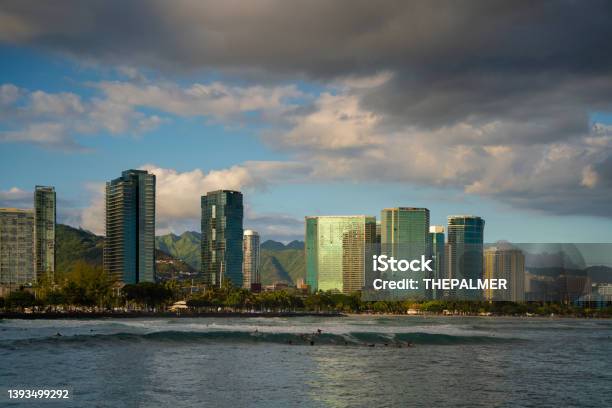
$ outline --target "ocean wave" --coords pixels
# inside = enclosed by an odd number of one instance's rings
[[[59,344],[84,345],[147,342],[204,343],[268,343],[298,345],[379,346],[440,345],[461,345],[515,342],[521,339],[503,337],[464,335],[454,335],[435,333],[418,332],[398,333],[363,332],[350,332],[345,334],[319,333],[254,332],[239,331],[158,331],[145,333],[134,333],[124,332],[109,334],[72,335],[54,336],[6,341],[0,342],[0,348],[14,349],[30,345]]]

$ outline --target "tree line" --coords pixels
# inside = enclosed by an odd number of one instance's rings
[[[601,308],[551,302],[533,302],[525,303],[447,300],[407,301],[363,301],[359,292],[347,294],[320,291],[312,294],[305,294],[295,289],[257,293],[241,288],[234,287],[226,280],[221,287],[193,294],[178,282],[128,284],[122,286],[116,285],[100,268],[80,261],[69,273],[58,276],[54,283],[41,278],[33,290],[16,290],[0,300],[0,308],[6,311],[22,311],[26,308],[32,308],[38,311],[77,310],[107,311],[112,309],[148,311],[166,311],[176,300],[185,300],[190,311],[202,313],[223,311],[236,312],[322,312],[400,314],[412,313],[476,315],[543,315],[612,317],[612,306]]]

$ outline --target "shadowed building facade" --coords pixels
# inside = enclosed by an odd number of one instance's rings
[[[431,225],[429,230],[433,261],[434,259],[434,272],[433,277],[438,279],[447,277],[446,269],[445,242],[445,226]],[[432,294],[433,298],[439,298],[441,294],[440,291],[433,291]]]
[[[451,278],[462,279],[483,279],[483,243],[485,220],[478,216],[468,215],[448,216],[447,234],[449,265],[450,269],[449,273]],[[451,295],[466,299],[481,299],[483,294],[478,291],[472,290],[459,290]]]
[[[128,284],[143,282],[155,282],[155,203],[156,181],[155,175],[143,170],[127,170],[122,172],[122,176],[106,183],[106,235],[103,264],[105,272],[115,279]]]
[[[367,253],[376,242],[376,218],[372,216],[362,216],[317,216],[305,218],[306,271],[307,275],[307,283],[313,291],[321,290],[325,291],[329,290],[350,293],[363,289],[365,277],[365,258]]]
[[[34,252],[35,272],[37,279],[45,276],[53,281],[55,272],[56,222],[56,193],[54,187],[44,186],[36,186],[34,194]]]
[[[244,282],[242,270],[243,264],[243,196],[241,192],[228,190],[220,190],[207,193],[201,197],[201,230],[202,236],[201,247],[202,272],[205,284],[218,287],[227,279],[236,287],[242,287]]]

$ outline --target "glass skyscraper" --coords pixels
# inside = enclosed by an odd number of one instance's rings
[[[19,285],[35,283],[36,279],[36,275],[34,271],[34,251],[33,246],[34,214],[32,210],[28,210],[12,208],[0,208],[0,284],[9,286],[9,290],[17,289]]]
[[[243,287],[250,290],[253,286],[261,283],[260,278],[260,238],[258,232],[251,230],[245,230],[243,237]]]
[[[382,252],[397,257],[401,254],[401,257],[405,259],[413,259],[430,253],[430,239],[429,234],[430,214],[428,208],[397,207],[399,208],[386,208],[381,211],[381,230],[380,234],[381,238]]]
[[[56,195],[54,187],[42,186],[36,186],[34,194],[34,252],[35,272],[37,279],[46,276],[54,281],[55,265],[55,240],[56,218]]]
[[[201,246],[202,272],[205,284],[218,287],[227,279],[235,286],[239,287],[243,286],[243,196],[241,192],[228,190],[218,190],[201,197],[201,231],[202,235]]]
[[[306,260],[307,282],[313,291],[321,290],[325,291],[329,290],[350,293],[363,289],[365,277],[365,256],[376,241],[376,217],[363,216],[322,216],[306,217],[305,222]]]
[[[104,251],[104,270],[113,278],[129,284],[144,282],[155,282],[155,202],[156,180],[155,176],[143,170],[127,170],[122,172],[122,176],[106,183],[106,237]]]
[[[399,207],[394,208],[386,208],[381,211],[381,255],[392,256],[397,259],[403,259],[408,260],[419,259],[423,255],[427,258],[431,258],[431,244],[429,232],[430,220],[430,214],[428,208]],[[420,280],[429,276],[425,271],[414,272],[399,272],[394,275],[394,278],[411,278]],[[425,296],[424,285],[420,285],[419,291],[415,291],[410,294],[421,297]]]
[[[481,217],[470,215],[448,216],[448,254],[449,258],[450,274],[452,278],[463,279],[483,279],[483,242],[485,221]],[[463,298],[480,298],[482,294],[477,291],[471,290],[457,291],[454,295]]]

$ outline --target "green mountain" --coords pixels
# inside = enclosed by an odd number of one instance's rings
[[[280,242],[269,240],[261,244],[261,269],[262,284],[267,285],[282,281],[295,286],[298,279],[305,277],[304,243],[301,241],[294,241],[286,245]],[[156,237],[156,246],[160,249],[176,258],[182,260],[198,270],[200,269],[200,241],[201,235],[196,232],[185,232],[179,236],[171,234]]]
[[[194,269],[199,270],[201,261],[200,254],[200,244],[201,234],[196,232],[187,231],[180,235],[170,234],[156,237],[156,247],[166,253],[191,265]]]
[[[61,273],[71,271],[74,265],[79,261],[85,262],[95,266],[102,266],[103,250],[103,246],[104,238],[96,235],[86,230],[78,229],[62,224],[56,224],[56,270]]]
[[[279,250],[261,249],[261,278],[263,286],[275,283],[273,282],[283,281],[294,286],[299,278],[305,278],[305,262],[304,251],[301,249],[288,249],[286,248]]]
[[[103,250],[104,238],[96,235],[86,230],[73,228],[67,225],[57,224],[56,229],[56,270],[60,273],[70,272],[77,262],[85,262],[95,266],[102,267],[103,259]],[[179,278],[188,274],[196,272],[196,269],[162,250],[156,249],[156,256],[157,262],[156,266],[158,277],[162,279],[168,279],[174,277]]]

